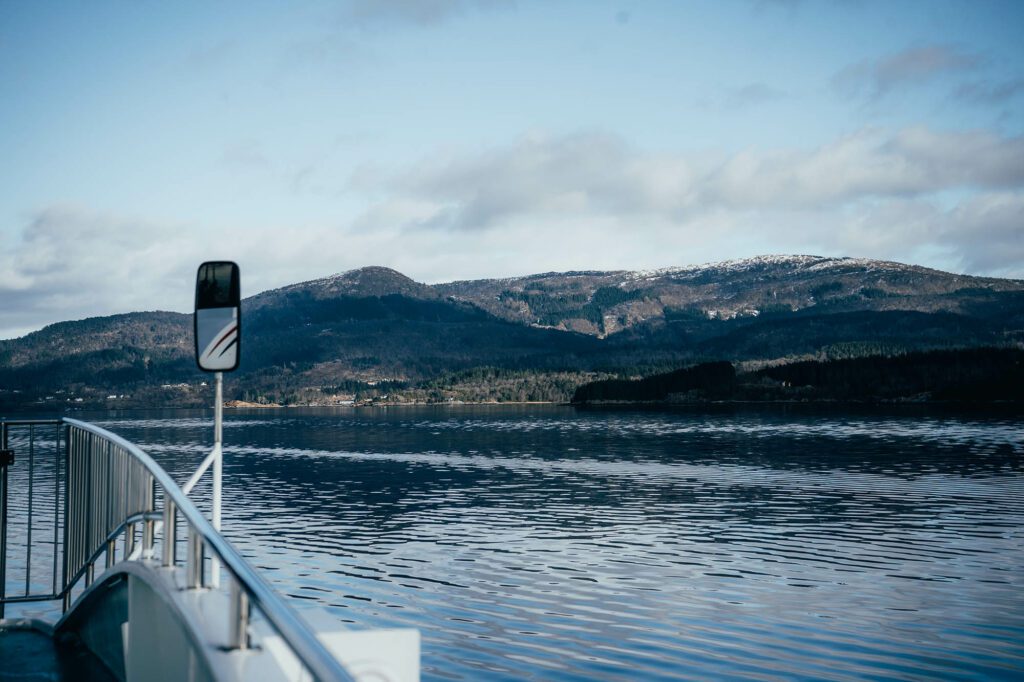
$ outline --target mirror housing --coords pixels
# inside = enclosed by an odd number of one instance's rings
[[[236,370],[240,359],[241,320],[240,305],[240,281],[238,264],[230,261],[208,261],[198,267],[196,282],[194,325],[195,355],[198,368],[208,372],[222,372]]]

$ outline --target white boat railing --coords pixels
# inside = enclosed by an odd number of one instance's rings
[[[314,678],[321,680],[350,680],[349,673],[319,640],[314,632],[213,526],[165,471],[139,447],[102,428],[75,419],[65,418],[57,420],[0,421],[4,452],[8,452],[8,436],[10,427],[28,427],[32,444],[36,429],[52,428],[57,431],[54,464],[55,479],[52,592],[47,594],[30,594],[27,576],[25,594],[8,596],[3,593],[6,576],[7,466],[3,466],[0,508],[5,521],[0,540],[0,618],[4,603],[62,600],[65,612],[70,608],[72,591],[83,579],[87,588],[95,580],[95,563],[104,557],[107,569],[117,563],[117,547],[123,534],[121,561],[150,560],[170,569],[181,565],[175,549],[179,534],[185,534],[187,552],[184,563],[187,590],[210,588],[204,558],[207,554],[226,570],[230,583],[230,609],[226,639],[229,649],[242,650],[249,646],[250,609],[257,609]],[[63,531],[61,576],[57,577],[58,529]],[[29,534],[32,526],[32,479],[29,475]],[[58,502],[63,484],[63,520]],[[31,572],[31,556],[24,566]]]

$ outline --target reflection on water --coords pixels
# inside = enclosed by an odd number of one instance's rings
[[[582,411],[561,406],[232,411],[225,426],[225,533],[296,603],[312,602],[359,626],[415,626],[423,632],[423,674],[426,679],[847,678],[1019,677],[1024,674],[1024,440],[1019,417],[852,413],[772,409],[736,411]],[[203,412],[99,416],[92,419],[143,446],[181,482],[205,454],[211,429]]]

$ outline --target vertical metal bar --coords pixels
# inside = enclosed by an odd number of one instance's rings
[[[87,541],[87,532],[89,525],[89,518],[87,513],[88,505],[89,457],[91,435],[87,432],[81,432],[80,437],[79,451],[77,456],[79,471],[79,494],[72,512],[75,517],[75,522],[77,527],[75,552],[71,575],[72,579],[84,566],[82,558],[83,548]]]
[[[30,594],[31,571],[33,522],[34,494],[34,424],[29,424],[29,473],[27,531],[26,560],[25,571],[25,597]]]
[[[74,429],[75,440],[72,458],[69,462],[72,468],[69,474],[74,482],[73,487],[73,504],[68,505],[65,526],[71,530],[71,536],[68,544],[69,552],[66,560],[65,583],[65,589],[71,588],[70,582],[78,569],[78,553],[84,521],[79,509],[82,503],[84,474],[83,469],[82,441],[83,435]]]
[[[124,553],[125,557],[129,556],[134,552],[135,546],[135,523],[127,523],[125,531],[125,548]]]
[[[54,479],[55,483],[54,496],[53,519],[53,558],[51,588],[51,594],[57,595],[58,555],[58,533],[60,524],[59,515],[60,481],[60,476],[61,472],[60,461],[61,443],[60,438],[61,432],[59,421],[55,427],[54,466]]]
[[[117,463],[112,453],[110,441],[105,441],[105,455],[101,461],[103,474],[99,479],[106,488],[101,494],[99,502],[103,505],[102,535],[109,536],[113,519],[117,514],[118,496],[111,485],[117,475]],[[88,553],[92,554],[92,547]]]
[[[116,473],[114,455],[110,441],[104,440],[104,454],[99,458],[98,467],[102,473],[97,478],[98,485],[97,495],[99,503],[105,501],[102,517],[98,518],[96,537],[91,540],[87,554],[92,555],[97,548],[99,539],[108,537],[113,527],[113,519],[116,515],[121,496],[116,493],[113,484]],[[97,504],[97,515],[100,515],[100,504]]]
[[[188,525],[187,587],[190,589],[197,589],[203,587],[203,545],[201,535],[193,528]]]
[[[215,530],[221,531],[222,476],[223,451],[222,446],[223,424],[223,372],[215,372],[215,421],[214,448],[217,454],[213,463],[213,488],[212,511],[212,524]],[[211,559],[211,583],[214,588],[219,588],[220,564],[219,558],[215,554]]]
[[[64,501],[64,533],[61,588],[62,599],[62,611],[66,612],[70,604],[70,591],[67,584],[69,573],[69,566],[71,546],[74,533],[72,527],[69,509],[73,491],[74,477],[72,469],[72,453],[77,444],[77,439],[70,425],[65,425],[65,471],[67,478]]]
[[[175,563],[176,537],[176,517],[175,504],[165,493],[164,502],[163,533],[162,564],[165,567],[173,567]]]
[[[229,648],[244,650],[248,646],[249,602],[248,595],[236,577],[232,576],[231,585],[231,612],[229,616],[230,623]]]
[[[116,486],[112,485],[111,494],[116,496],[119,503],[116,516],[119,520],[123,520],[133,512],[133,494],[135,473],[134,468],[124,452],[118,447],[116,456],[119,467],[115,481]],[[133,524],[128,524],[129,531],[126,535],[126,556],[134,549],[134,534],[135,529]]]
[[[116,541],[112,540],[107,541],[105,567],[109,569],[113,566],[116,560]]]
[[[6,551],[8,516],[8,473],[6,464],[0,463],[0,619],[4,618],[5,608],[6,586]],[[8,450],[8,426],[6,422],[0,422],[0,449]]]
[[[95,439],[95,435],[90,433],[87,438],[87,445],[85,453],[86,471],[86,485],[85,496],[86,500],[84,508],[86,513],[86,524],[85,541],[83,550],[83,561],[87,561],[91,553],[93,527],[95,523],[93,511],[93,505],[94,459]],[[91,563],[86,575],[86,585],[91,584],[90,574],[92,570]]]
[[[80,435],[79,451],[77,456],[79,471],[79,494],[72,512],[75,517],[76,531],[76,544],[71,576],[72,578],[85,566],[82,558],[83,548],[87,541],[87,532],[89,525],[89,518],[87,513],[88,505],[89,457],[91,442],[91,434],[83,431]]]
[[[214,441],[217,445],[222,442],[223,406],[223,372],[215,372],[215,427]]]
[[[74,574],[87,567],[88,559],[88,548],[91,543],[92,528],[94,523],[92,508],[93,468],[95,457],[95,439],[92,433],[85,432],[82,437],[82,494],[81,501],[76,511],[82,516],[82,526],[76,554],[76,564]]]
[[[85,545],[83,549],[83,560],[86,561],[85,588],[91,586],[95,576],[95,564],[91,559],[96,543],[96,537],[102,528],[98,497],[100,497],[103,478],[100,470],[104,463],[104,458],[100,454],[98,445],[99,437],[94,434],[90,434],[88,452],[88,481],[86,509],[88,513],[88,521]]]
[[[148,558],[152,557],[154,546],[154,521],[147,518],[143,523],[143,532],[142,536],[143,548],[143,557]],[[155,480],[151,477],[147,476],[146,497],[143,507],[145,512],[150,513],[154,510],[156,491],[156,485]]]
[[[96,522],[93,510],[93,498],[95,466],[98,459],[96,452],[96,437],[90,433],[86,433],[84,440],[84,458],[85,470],[83,503],[82,510],[85,515],[85,526],[84,541],[80,549],[80,568],[85,566],[88,560],[89,548],[92,543],[92,530]]]

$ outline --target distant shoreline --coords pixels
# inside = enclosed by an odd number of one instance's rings
[[[625,412],[639,410],[682,410],[705,409],[709,410],[732,409],[825,409],[854,411],[879,409],[892,410],[932,410],[1001,415],[1024,415],[1024,401],[994,400],[985,402],[941,400],[918,401],[870,400],[712,400],[700,402],[634,401],[616,401],[581,403],[557,402],[495,402],[381,403],[361,405],[318,405],[310,404],[225,406],[225,411],[239,415],[246,411],[289,410],[336,410],[340,408],[355,410],[424,408],[447,409],[491,407],[567,407],[598,412]],[[213,413],[212,405],[200,407],[122,407],[116,408],[85,406],[65,409],[60,411],[27,409],[32,406],[8,406],[0,408],[0,420],[24,418],[26,414],[38,418],[55,418],[80,415],[84,413],[114,413],[203,411]]]
[[[995,399],[986,401],[947,400],[875,399],[822,399],[745,400],[741,399],[679,401],[659,400],[636,401],[622,400],[592,401],[581,403],[561,401],[464,401],[442,402],[382,402],[343,404],[333,404],[295,403],[286,405],[274,404],[225,404],[225,409],[267,409],[318,408],[430,407],[486,406],[545,405],[568,407],[598,407],[602,408],[629,407],[666,407],[737,406],[800,405],[869,406],[874,405],[897,406],[1020,406],[1024,407],[1024,401]],[[244,403],[244,401],[229,401],[233,403]]]
[[[223,409],[256,409],[277,408],[281,409],[300,408],[328,408],[349,407],[353,408],[419,406],[462,406],[505,405],[570,405],[570,403],[559,401],[464,401],[424,402],[410,401],[406,402],[390,401],[372,401],[343,403],[339,404],[293,403],[287,405],[275,404],[262,404],[243,401],[226,401]]]

